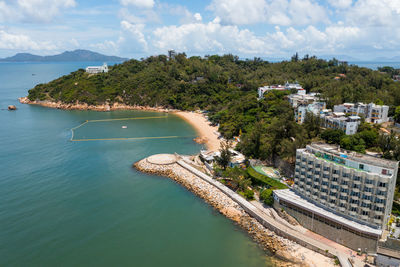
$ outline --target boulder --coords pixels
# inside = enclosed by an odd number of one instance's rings
[[[9,105],[8,108],[8,110],[16,110],[17,109],[15,105]]]

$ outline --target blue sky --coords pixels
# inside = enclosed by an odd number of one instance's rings
[[[400,56],[400,0],[329,0],[325,1],[309,0],[219,0],[197,1],[168,0],[0,0],[0,57],[10,56],[18,52],[27,52],[43,55],[55,54],[66,50],[87,49],[107,54],[138,58],[158,54],[165,54],[169,48],[192,55],[221,54],[231,53],[242,57],[287,58],[296,53],[323,56],[345,55],[364,60],[386,57]]]

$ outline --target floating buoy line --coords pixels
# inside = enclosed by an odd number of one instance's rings
[[[154,119],[159,119],[166,118],[166,116],[159,116],[155,117],[148,117],[126,118],[110,119],[92,120],[87,120],[81,124],[73,128],[71,128],[71,136],[70,141],[75,142],[96,141],[101,141],[122,140],[140,140],[161,139],[165,139],[182,138],[193,137],[191,136],[160,136],[142,137],[138,137],[116,138],[94,138],[74,139],[74,131],[88,123],[104,122],[113,121],[135,120]],[[123,130],[127,128],[127,126],[122,126]]]

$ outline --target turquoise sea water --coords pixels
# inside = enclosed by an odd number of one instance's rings
[[[116,112],[66,111],[19,104],[16,97],[27,96],[27,90],[38,83],[45,82],[90,64],[81,63],[18,63],[0,63],[0,266],[261,266],[270,265],[269,260],[257,245],[242,230],[185,189],[166,178],[141,174],[130,167],[133,162],[155,153],[196,153],[201,147],[192,141],[195,132],[192,127],[176,116],[149,112],[120,111]],[[166,116],[162,119],[118,121],[87,125],[77,130],[78,135],[89,137],[110,137],[182,136],[181,138],[122,141],[104,141],[70,142],[71,129],[87,120],[150,116]],[[19,109],[14,112],[5,110],[10,103],[16,105]],[[129,126],[123,131],[121,125]]]

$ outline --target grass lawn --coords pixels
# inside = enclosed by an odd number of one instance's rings
[[[249,167],[248,169],[247,167],[247,172],[249,175],[252,181],[257,184],[265,185],[269,188],[276,189],[284,189],[288,188],[286,185],[278,181],[267,176],[263,175],[259,173],[251,167]]]

